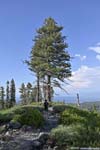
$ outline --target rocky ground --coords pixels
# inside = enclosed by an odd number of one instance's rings
[[[43,127],[39,129],[34,129],[30,126],[27,126],[25,125],[20,128],[20,124],[10,124],[0,126],[5,129],[4,130],[0,135],[0,150],[32,150],[56,150],[56,147],[53,147],[53,143],[54,142],[50,141],[49,136],[51,129],[56,127],[58,124],[59,115],[58,117],[55,113],[54,115],[53,111],[51,107],[48,112],[48,113],[44,111],[43,114],[45,119],[45,123]]]

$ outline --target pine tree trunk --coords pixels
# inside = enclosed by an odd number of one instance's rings
[[[42,92],[42,94],[43,102],[46,98],[46,91],[47,87],[46,89],[47,86],[45,82],[45,76],[43,79]]]
[[[47,91],[48,89],[47,93],[48,91],[48,101],[51,102],[51,76],[49,74],[47,78],[48,78],[47,87],[48,85]]]

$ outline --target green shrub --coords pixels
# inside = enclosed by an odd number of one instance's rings
[[[56,104],[58,105],[54,105],[53,108],[54,112],[56,113],[60,113],[64,111],[64,110],[68,108],[68,106],[63,104]]]
[[[13,117],[13,113],[7,113],[9,114],[4,113],[6,114],[0,114],[0,123],[6,123],[10,121],[10,119],[11,121]]]
[[[42,115],[39,110],[31,108],[28,108],[28,107],[24,109],[23,113],[19,115],[19,114],[14,116],[12,120],[15,121],[19,122],[23,125],[31,125],[37,128],[38,127],[43,125],[44,120]]]
[[[55,104],[53,107],[53,109],[55,113],[61,113],[65,110],[67,110],[74,113],[74,112],[79,113],[80,113],[81,109],[80,111],[77,107],[65,104]],[[83,113],[83,111],[81,112]],[[84,113],[86,114],[88,113]],[[84,114],[83,114],[83,115],[84,115]]]
[[[60,123],[63,125],[61,125],[57,128],[52,130],[51,135],[52,137],[60,147],[74,146],[77,147],[90,147],[88,146],[95,147],[100,147],[100,114],[95,111],[90,112],[85,110],[81,110],[77,108],[69,106],[67,106],[67,108],[61,113],[60,118]]]
[[[13,113],[16,114],[20,114],[24,113],[27,108],[32,109],[36,109],[42,112],[44,110],[43,107],[35,105],[34,106],[30,105],[26,105],[22,106],[12,110]]]
[[[42,107],[34,106],[21,106],[19,107],[13,107],[13,108],[1,111],[0,112],[0,123],[6,123],[11,121],[16,122],[20,122],[23,126],[24,124],[28,125],[32,125],[37,128],[37,127],[42,126],[42,125],[44,121],[44,119],[41,112],[42,112],[43,108]]]
[[[99,127],[100,127],[100,115],[98,113],[94,112],[90,112],[85,110],[81,110],[77,108],[72,107],[68,107],[66,110],[61,113],[60,122],[60,123],[64,125],[68,125],[72,124],[81,123],[85,126],[88,126],[92,128]]]
[[[18,114],[22,114],[26,111],[25,110],[23,107],[19,107],[17,108],[12,111],[15,115]]]
[[[67,125],[81,123],[85,123],[86,122],[85,118],[80,116],[76,114],[72,114],[66,110],[61,114],[61,118],[60,121],[63,125]]]
[[[51,131],[51,136],[52,140],[56,142],[56,146],[57,145],[62,148],[63,147],[65,148],[74,146],[75,147],[99,147],[100,145],[100,129],[96,128],[96,130],[95,131],[87,128],[81,124],[74,124],[76,125],[72,124],[74,125],[66,126],[61,125]]]
[[[31,109],[36,109],[40,111],[41,112],[43,112],[44,108],[40,106],[35,106],[37,105],[34,106],[29,105],[21,107],[23,108],[23,111],[28,108]]]
[[[78,140],[77,142],[78,138],[77,140],[78,134],[77,129],[76,131],[77,126],[72,125],[74,126],[63,126],[61,125],[57,127],[57,128],[52,130],[51,132],[51,136],[54,141],[56,141],[56,143],[59,147],[63,147],[64,145],[64,147],[71,146],[77,146],[78,144]]]
[[[20,122],[21,114],[18,114],[14,115],[14,116],[11,121],[12,122]]]

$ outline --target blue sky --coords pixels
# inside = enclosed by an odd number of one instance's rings
[[[26,65],[22,63],[23,60],[28,59],[33,43],[32,40],[34,38],[36,31],[43,23],[44,19],[51,16],[55,19],[58,24],[64,26],[63,35],[67,36],[66,42],[70,45],[68,49],[70,55],[75,58],[71,61],[72,67],[73,77],[72,75],[70,86],[66,86],[66,90],[67,88],[70,96],[75,96],[78,91],[84,100],[91,100],[100,99],[100,90],[99,92],[100,74],[100,0],[41,0],[18,0],[14,1],[12,0],[6,1],[8,0],[4,0],[0,2],[0,87],[1,85],[5,86],[7,80],[15,79],[17,90],[22,82],[32,82],[36,79],[32,75],[30,71],[28,70]],[[65,95],[67,94],[57,89],[57,92],[61,95]]]

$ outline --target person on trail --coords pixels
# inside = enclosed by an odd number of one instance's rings
[[[48,111],[48,106],[49,104],[47,100],[45,100],[44,103],[44,107],[45,111]]]

